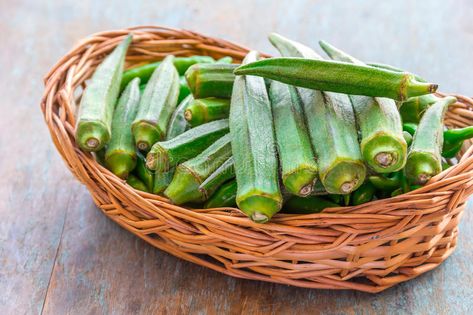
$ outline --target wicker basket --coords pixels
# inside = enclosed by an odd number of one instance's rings
[[[178,56],[197,55],[210,55],[216,58],[228,55],[240,61],[248,49],[229,42],[204,36],[194,32],[153,26],[145,26],[99,33],[85,39],[59,61],[45,77],[45,89],[41,107],[53,141],[70,170],[88,188],[96,205],[111,219],[157,248],[189,261],[235,277],[274,282],[309,288],[350,289],[371,292],[379,292],[398,283],[411,279],[436,267],[452,253],[456,245],[458,226],[467,199],[473,190],[473,147],[468,149],[472,142],[466,143],[459,163],[435,177],[424,187],[406,194],[353,207],[330,208],[319,214],[301,215],[276,215],[268,224],[255,224],[235,209],[188,209],[170,204],[166,198],[134,190],[95,161],[92,155],[79,150],[74,141],[75,111],[86,79],[90,77],[98,63],[132,30],[135,35],[127,59],[127,66],[160,59],[169,54]],[[450,108],[446,121],[447,126],[462,127],[473,124],[473,99],[457,95],[459,102]]]

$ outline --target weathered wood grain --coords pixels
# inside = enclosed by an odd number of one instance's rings
[[[2,71],[0,113],[0,260],[0,314],[115,314],[190,313],[213,314],[287,314],[291,313],[364,314],[400,313],[431,314],[473,314],[473,264],[473,217],[469,208],[463,218],[458,249],[439,269],[377,295],[352,292],[318,291],[230,278],[180,260],[155,249],[123,230],[107,219],[95,208],[85,189],[68,173],[51,143],[38,108],[42,87],[41,79],[51,65],[81,38],[96,31],[140,24],[157,24],[192,29],[211,35],[229,39],[260,50],[275,53],[265,38],[269,32],[276,31],[316,47],[318,39],[326,39],[363,60],[386,62],[411,70],[439,83],[442,91],[473,94],[473,60],[470,56],[473,46],[473,3],[467,0],[449,1],[297,1],[192,1],[186,0],[164,1],[116,1],[112,3],[88,0],[47,2],[24,1],[0,1],[0,26],[3,49],[0,49],[0,67]]]

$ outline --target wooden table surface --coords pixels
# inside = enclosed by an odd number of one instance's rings
[[[408,69],[439,83],[442,91],[473,95],[473,21],[473,1],[449,1],[321,1],[193,1],[189,0],[159,1],[51,1],[1,0],[0,5],[0,67],[1,71],[0,140],[0,314],[184,314],[188,313],[209,314],[288,314],[292,313],[365,314],[399,313],[422,314],[473,314],[473,216],[470,207],[463,218],[457,250],[442,266],[416,279],[376,295],[347,291],[312,290],[231,278],[175,258],[150,246],[116,225],[97,210],[85,188],[71,176],[52,145],[39,108],[39,103],[43,88],[42,75],[82,37],[98,31],[142,24],[155,24],[191,29],[207,34],[232,40],[253,48],[274,53],[265,37],[269,32],[276,31],[315,47],[319,39],[326,39],[364,60],[385,62]]]

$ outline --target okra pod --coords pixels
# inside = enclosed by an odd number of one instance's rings
[[[317,196],[301,197],[297,196],[293,196],[285,202],[283,208],[282,212],[286,213],[297,214],[306,214],[319,213],[323,211],[324,209],[329,208],[336,207],[340,207],[338,204],[333,202]]]
[[[362,204],[370,201],[373,199],[375,191],[375,187],[368,181],[369,182],[366,182],[362,185],[355,191],[352,194],[352,201],[351,201],[354,206]]]
[[[235,170],[238,186],[238,191],[236,200],[239,208],[254,221],[260,223],[266,222],[282,208],[282,195],[279,187],[278,168],[278,163],[274,149],[275,142],[273,129],[271,107],[263,78],[253,76],[236,76],[231,99],[230,116],[230,132],[232,139],[232,148],[235,165]],[[244,59],[243,64],[258,60],[259,55],[256,51],[250,51]]]
[[[178,104],[182,102],[187,96],[191,94],[191,92],[186,80],[184,76],[180,76],[179,81],[179,91]]]
[[[391,65],[380,63],[372,62],[368,62],[367,65],[373,67],[378,68],[395,72],[406,72],[406,71],[397,67]],[[418,82],[427,82],[425,79],[418,75],[414,74],[412,74]]]
[[[203,195],[209,198],[222,184],[235,177],[234,165],[234,161],[233,157],[229,157],[229,158],[204,180],[199,187],[199,189]]]
[[[415,133],[418,125],[414,123],[404,123],[403,126],[403,131],[409,132],[408,133],[412,135],[413,137]]]
[[[120,178],[126,178],[131,171],[135,168],[137,156],[136,156],[134,139],[131,130],[131,125],[136,115],[140,99],[139,82],[139,77],[129,83],[119,99],[113,115],[111,130],[111,139],[105,154],[105,163],[107,168]]]
[[[173,64],[173,56],[166,57],[155,71],[147,85],[141,99],[138,112],[132,126],[132,130],[137,148],[141,151],[147,152],[153,144],[160,140],[164,139],[169,120],[176,107],[179,93],[179,76]]]
[[[225,99],[210,97],[212,98],[198,99],[194,99],[192,103],[188,107],[185,112],[185,118],[192,127],[195,127],[204,123],[225,118],[228,118],[230,107],[230,99]]]
[[[138,153],[137,156],[137,160],[136,167],[133,172],[146,186],[147,187],[147,191],[151,192],[153,188],[154,178],[154,174],[150,170],[146,168],[146,161],[144,156],[140,153]]]
[[[132,174],[130,174],[127,179],[126,181],[128,185],[135,189],[146,192],[149,192],[148,188],[146,186],[139,178]]]
[[[403,131],[403,137],[406,142],[407,146],[409,147],[411,145],[413,137],[409,132],[405,131]]]
[[[420,122],[414,135],[414,139],[409,152],[405,169],[405,174],[410,183],[417,184],[424,184],[432,177],[441,172],[441,150],[443,142],[443,118],[448,106],[456,102],[456,98],[448,96],[440,100],[427,109]]]
[[[272,81],[269,94],[271,102],[277,146],[279,154],[279,159],[281,167],[282,181],[285,187],[290,193],[301,196],[306,196],[312,193],[314,184],[317,179],[318,170],[314,155],[305,123],[301,101],[296,88],[276,81]]]
[[[414,123],[418,124],[420,120],[426,109],[439,100],[440,98],[432,94],[425,95],[411,98],[401,104],[399,111],[402,118],[403,123]]]
[[[204,208],[232,207],[236,206],[237,184],[236,180],[232,180],[219,187],[217,191],[210,197],[204,205]]]
[[[228,119],[223,119],[198,126],[198,127],[191,129],[173,138],[166,141],[156,143],[147,155],[147,168],[161,172],[166,171],[180,163],[188,160],[198,155],[218,139],[229,132],[229,128]]]
[[[407,154],[407,145],[402,133],[402,125],[401,118],[396,105],[394,101],[387,98],[362,96],[358,95],[350,95],[357,122],[361,133],[361,152],[366,163],[375,171],[381,173],[388,173],[399,170],[405,165]],[[365,65],[364,63],[329,44],[320,40],[320,45],[327,54],[333,60],[361,65]]]
[[[166,140],[172,139],[181,134],[187,130],[189,126],[184,116],[185,111],[193,99],[192,95],[189,95],[180,103],[174,112],[170,120],[167,131],[166,136]],[[168,170],[164,171],[156,171],[154,177],[154,183],[152,191],[155,194],[160,194],[167,188],[171,181],[175,171],[174,167]]]
[[[226,57],[223,57],[215,61],[215,63],[222,64],[231,64],[233,62],[233,58],[229,56],[224,56]]]
[[[457,129],[452,129],[444,131],[443,136],[444,140],[442,152],[442,156],[446,158],[452,158],[456,156],[462,147],[464,141],[473,137],[473,126],[468,126],[468,127]]]
[[[129,69],[124,72],[121,81],[121,90],[123,90],[130,81],[137,77],[140,78],[142,83],[147,83],[150,79],[153,73],[156,69],[161,63],[161,61],[158,61]],[[211,63],[215,62],[213,58],[208,56],[193,56],[189,57],[175,57],[173,61],[175,67],[179,74],[183,76],[187,69],[194,64],[199,63]]]
[[[232,94],[232,89],[235,76],[233,72],[238,65],[230,64],[222,64],[215,63],[213,64],[197,64],[192,66],[186,71],[185,76],[194,98],[199,99],[211,97],[224,98],[230,98]]]
[[[412,74],[394,72],[363,65],[358,65],[334,61],[297,58],[269,58],[240,66],[233,72],[237,75],[253,75],[275,80],[288,84],[306,88],[355,95],[362,95],[376,97],[385,97],[401,101],[405,100],[411,97],[432,93],[437,90],[438,84],[418,82]]]
[[[128,47],[132,40],[132,35],[128,35],[96,69],[82,97],[76,126],[75,135],[76,141],[80,148],[86,151],[97,151],[103,148],[109,141],[111,137],[111,128],[113,112],[119,93],[120,83],[124,65],[125,57]]]
[[[171,182],[164,192],[164,195],[168,197],[173,203],[178,205],[189,202],[204,202],[208,197],[206,191],[199,188],[203,181],[207,178],[232,155],[230,134],[227,134],[219,139],[197,156],[177,166],[174,176]]]

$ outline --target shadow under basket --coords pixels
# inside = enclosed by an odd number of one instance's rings
[[[111,219],[150,244],[175,256],[234,277],[265,281],[310,288],[331,289],[351,289],[369,292],[379,292],[396,284],[413,278],[438,266],[453,252],[456,246],[459,222],[469,196],[473,190],[473,149],[470,141],[466,141],[456,164],[430,180],[426,186],[409,193],[352,207],[330,208],[319,214],[300,215],[278,214],[267,224],[255,224],[237,209],[228,208],[212,209],[189,209],[171,204],[167,198],[135,190],[96,162],[92,154],[82,152],[75,143],[74,132],[76,107],[88,79],[105,56],[131,31],[135,34],[127,56],[127,67],[161,59],[170,54],[177,56],[209,55],[215,58],[231,55],[237,63],[249,51],[242,46],[189,31],[153,26],[142,26],[127,29],[97,33],[83,40],[57,63],[44,78],[45,86],[41,107],[54,144],[70,170],[88,188],[96,205]],[[473,124],[473,99],[455,94],[459,101],[450,107],[445,122],[448,127],[463,127]]]

